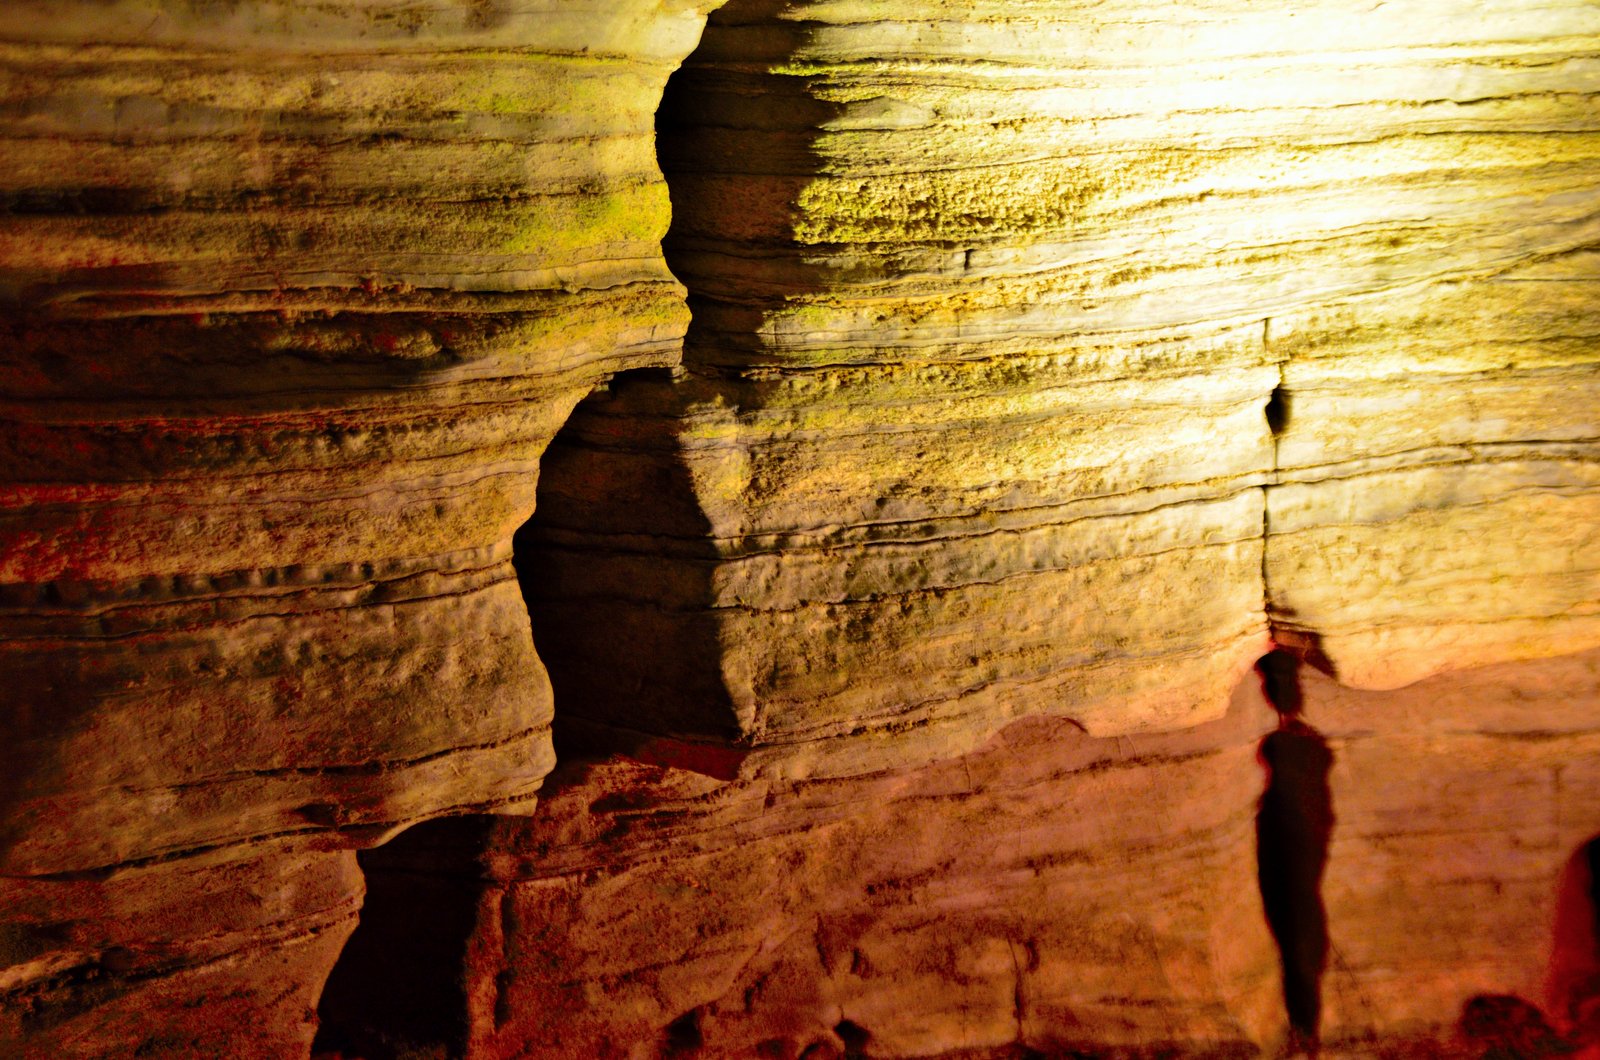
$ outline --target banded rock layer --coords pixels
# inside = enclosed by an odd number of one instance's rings
[[[980,1058],[1286,1056],[1282,983],[1258,888],[1258,866],[1303,843],[1266,822],[1271,711],[1247,678],[1223,719],[1174,733],[1093,738],[1054,718],[1020,721],[983,749],[924,767],[851,778],[716,780],[688,770],[612,760],[561,764],[536,817],[435,822],[363,857],[373,888],[387,899],[353,939],[342,979],[366,992],[338,1014],[413,1043],[447,1043],[471,1057],[903,1057]],[[1600,1041],[1600,942],[1596,939],[1600,816],[1594,803],[1600,652],[1443,674],[1397,691],[1352,690],[1303,668],[1304,716],[1331,752],[1313,781],[1331,797],[1332,831],[1319,891],[1330,943],[1321,980],[1323,1054],[1349,1060],[1581,1055]],[[390,998],[380,970],[398,968],[432,1008]],[[447,947],[418,916],[422,909],[457,933]],[[1307,794],[1279,787],[1280,799],[1296,805]]]
[[[0,208],[0,675],[0,903],[30,910],[6,930],[0,1053],[130,1056],[140,1045],[65,1019],[76,983],[95,980],[102,1012],[134,1013],[163,990],[192,1003],[173,1027],[149,1007],[142,1032],[157,1036],[211,1020],[200,1001],[233,990],[244,1015],[195,1055],[291,1055],[309,1045],[314,1001],[361,891],[348,847],[378,842],[414,821],[466,809],[525,813],[552,763],[550,694],[510,563],[512,531],[532,512],[539,454],[581,396],[612,371],[677,362],[687,311],[660,254],[670,206],[654,155],[652,117],[667,75],[696,40],[705,12],[694,3],[237,3],[7,3],[0,12]],[[98,910],[162,891],[196,900],[210,888],[269,896],[262,903],[221,898],[234,956],[158,917],[134,940]],[[280,932],[277,892],[323,901],[314,960],[281,983],[245,956]],[[181,978],[199,952],[236,970],[206,987]]]
[[[1021,721],[983,749],[914,770],[837,779],[719,781],[696,772],[614,759],[559,765],[535,818],[433,822],[362,858],[383,906],[364,922],[331,986],[325,1018],[356,1024],[353,1039],[481,1057],[831,1057],[1247,1055],[1282,1031],[1276,963],[1255,883],[1253,810],[1262,785],[1253,749],[1272,717],[1249,682],[1224,719],[1173,734],[1093,739],[1058,718]],[[414,997],[391,998],[383,970],[399,969]],[[464,930],[467,941],[453,951],[436,933]]]
[[[702,43],[669,87],[658,127],[675,210],[668,260],[688,287],[693,314],[682,377],[629,381],[584,406],[550,453],[526,581],[540,644],[548,644],[564,721],[579,741],[738,775],[840,775],[926,762],[971,749],[1019,716],[1064,715],[1096,735],[1181,728],[1213,717],[1270,632],[1318,654],[1352,684],[1388,688],[1445,668],[1571,651],[1595,642],[1597,316],[1595,239],[1600,218],[1600,22],[1591,4],[1409,2],[1372,11],[1334,3],[1268,12],[1224,2],[1185,6],[951,3],[887,14],[879,4],[732,2],[713,15]]]

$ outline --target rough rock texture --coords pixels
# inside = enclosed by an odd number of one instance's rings
[[[1171,734],[1092,739],[1059,720],[1021,721],[982,750],[915,771],[850,779],[717,781],[696,773],[613,760],[559,766],[536,818],[438,823],[363,857],[373,885],[391,896],[383,918],[363,927],[346,973],[375,996],[384,968],[450,1002],[442,1013],[370,998],[359,1010],[400,1041],[447,1041],[472,1057],[658,1056],[755,1057],[940,1057],[1274,1055],[1285,1034],[1278,965],[1258,898],[1256,813],[1266,777],[1254,751],[1272,716],[1252,679],[1241,686],[1225,719]],[[1306,670],[1304,716],[1328,738],[1335,823],[1322,890],[1332,945],[1321,987],[1328,1055],[1349,1058],[1567,1056],[1600,1005],[1595,892],[1580,848],[1600,834],[1595,771],[1600,765],[1600,652],[1557,660],[1497,666],[1441,676],[1396,692],[1354,692]],[[1543,1007],[1551,1051],[1492,1052],[1507,1028],[1472,1011]],[[439,913],[451,950],[418,922],[422,909]]]
[[[1282,1025],[1276,961],[1256,890],[1253,817],[1262,782],[1254,745],[1272,717],[1250,683],[1225,719],[1172,734],[1096,739],[1057,719],[1024,720],[979,751],[906,773],[834,780],[722,782],[697,773],[613,759],[558,767],[536,818],[481,825],[440,822],[363,858],[374,887],[411,895],[409,907],[355,936],[351,978],[375,983],[381,968],[408,968],[402,950],[380,936],[407,940],[421,965],[438,956],[418,911],[473,908],[472,940],[455,965],[469,1055],[484,1057],[756,1057],[837,1056],[846,1049],[876,1057],[1009,1055],[1005,1049],[1034,1048],[1054,1057],[1081,1046],[1103,1056],[1127,1048],[1179,1047],[1186,1055],[1248,1055]],[[454,861],[454,891],[438,877]]]
[[[277,1056],[303,1049],[309,1006],[338,946],[325,924],[290,978],[243,957],[190,972],[222,945],[149,925],[148,953],[99,912],[77,927],[83,879],[122,915],[219,886],[219,930],[248,950],[302,929],[234,894],[288,894],[339,849],[381,840],[411,822],[465,809],[525,812],[551,764],[549,692],[510,563],[511,533],[533,511],[538,455],[578,399],[610,371],[676,361],[688,313],[660,254],[670,206],[653,151],[652,115],[669,72],[696,41],[703,14],[695,2],[514,3],[18,2],[0,7],[0,491],[0,887],[25,905],[24,942],[6,949],[3,1011],[21,1011],[40,1056],[100,1032],[53,1014],[54,999],[126,946],[147,994],[207,1000],[196,1021],[224,1025],[209,1007],[228,990],[261,993],[253,1047]],[[348,930],[353,866],[342,859],[344,888],[323,893],[317,915]],[[151,1000],[146,1034],[182,1034]]]
[[[1306,681],[1306,715],[1328,738],[1335,759],[1330,778],[1336,816],[1324,893],[1335,952],[1324,985],[1328,1039],[1437,1034],[1477,994],[1513,994],[1544,1008],[1552,1024],[1563,1029],[1600,1003],[1596,897],[1581,848],[1600,834],[1600,653],[1591,652],[1535,664],[1501,664],[1384,693],[1351,691],[1315,674]]]
[[[699,40],[707,0],[11,0],[0,17],[0,929],[0,1053],[28,1056],[304,1054],[318,993],[361,893],[351,851],[451,813],[508,815],[434,827],[369,856],[372,901],[320,1004],[350,1048],[380,1053],[408,1040],[472,1055],[1026,1055],[1028,1049],[1251,1051],[1283,1036],[1276,965],[1255,886],[1252,743],[1270,718],[1239,680],[1275,636],[1365,689],[1600,644],[1600,255],[1600,8],[1583,0],[1147,4],[1066,0],[731,0]],[[1378,699],[1314,682],[1308,715],[1333,738],[1336,830],[1325,896],[1339,964],[1325,981],[1331,1037],[1436,1040],[1477,991],[1537,992],[1548,916],[1565,923],[1544,1002],[1565,1035],[1600,967],[1584,923],[1594,672],[1588,658],[1461,675]],[[544,815],[523,821],[553,760],[552,714],[572,762]],[[657,168],[651,121],[670,70],[693,48],[656,121],[673,203]],[[1464,901],[1430,918],[1430,894]],[[1480,961],[1457,941],[1492,936]]]
[[[753,775],[836,775],[926,762],[972,748],[1019,715],[1069,716],[1097,735],[1169,729],[1213,718],[1270,629],[1322,655],[1355,685],[1391,687],[1444,668],[1571,651],[1600,639],[1594,450],[1600,352],[1595,241],[1600,223],[1600,13],[1592,4],[1448,3],[1187,6],[951,3],[886,14],[878,4],[733,1],[713,15],[703,42],[669,88],[658,127],[675,208],[668,260],[689,288],[694,318],[679,379],[639,379],[585,406],[551,452],[526,585],[570,731],[596,745]]]
[[[302,840],[260,842],[246,855],[189,857],[102,875],[47,878],[8,878],[0,882],[0,963],[0,1055],[27,1060],[102,1060],[113,1057],[234,1057],[267,1060],[307,1054],[318,1026],[315,1011],[324,980],[355,925],[362,902],[362,878],[352,852],[310,853]]]

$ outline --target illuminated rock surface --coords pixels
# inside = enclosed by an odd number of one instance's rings
[[[1536,995],[1557,881],[1592,822],[1592,655],[1449,675],[1466,667],[1560,656],[1600,645],[1600,257],[1600,9],[1579,0],[1201,5],[730,0],[701,39],[704,2],[9,2],[0,16],[0,668],[0,1054],[303,1055],[318,993],[359,901],[352,853],[436,816],[533,813],[557,729],[570,763],[541,815],[433,827],[375,854],[369,921],[416,925],[416,946],[357,935],[323,1005],[351,1034],[414,1031],[475,1055],[920,1055],[1149,1047],[1273,1049],[1283,1031],[1274,958],[1255,887],[1251,814],[1261,787],[1247,669],[1275,637],[1332,666],[1345,688],[1308,681],[1309,713],[1335,751],[1327,913],[1349,981],[1325,980],[1329,1036],[1438,1036],[1474,991]],[[1429,920],[1393,849],[1430,891],[1475,902]],[[1477,927],[1496,957],[1459,957]],[[1568,995],[1588,959],[1563,950]]]
[[[1169,729],[1214,718],[1271,627],[1365,687],[1393,687],[1446,668],[1576,650],[1600,638],[1596,477],[1600,146],[1595,8],[1411,3],[1376,14],[1337,4],[1261,13],[1219,4],[1162,13],[1136,4],[947,5],[915,22],[885,22],[876,6],[841,2],[774,5],[734,0],[714,14],[703,42],[669,87],[658,126],[676,212],[667,250],[695,314],[678,380],[638,379],[582,407],[548,458],[527,589],[563,711],[581,738],[674,762],[731,740],[716,767],[749,775],[836,775],[922,763],[972,748],[1021,715],[1068,716],[1096,735]]]

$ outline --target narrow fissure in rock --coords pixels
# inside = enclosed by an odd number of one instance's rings
[[[1323,736],[1303,719],[1297,656],[1279,647],[1257,662],[1264,695],[1279,716],[1279,727],[1261,741],[1258,754],[1268,776],[1257,814],[1258,879],[1266,918],[1280,954],[1285,1002],[1290,1026],[1292,1051],[1316,1053],[1320,1035],[1321,985],[1330,945],[1321,888],[1334,821],[1329,779],[1333,756]]]
[[[477,926],[481,882],[477,864],[483,838],[496,818],[476,816],[438,820],[415,826],[382,847],[359,854],[367,890],[358,925],[330,975],[317,1008],[320,1026],[312,1051],[316,1060],[391,1060],[411,1056],[464,1056],[469,1037],[466,970],[469,945]]]

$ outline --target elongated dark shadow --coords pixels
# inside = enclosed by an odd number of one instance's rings
[[[1316,1054],[1320,1031],[1321,984],[1329,947],[1326,916],[1321,889],[1334,820],[1328,777],[1334,758],[1323,736],[1301,717],[1302,702],[1297,657],[1277,648],[1256,663],[1265,697],[1279,714],[1279,727],[1263,739],[1257,751],[1268,777],[1257,815],[1258,879],[1267,921],[1280,953],[1285,999],[1294,1049]]]

